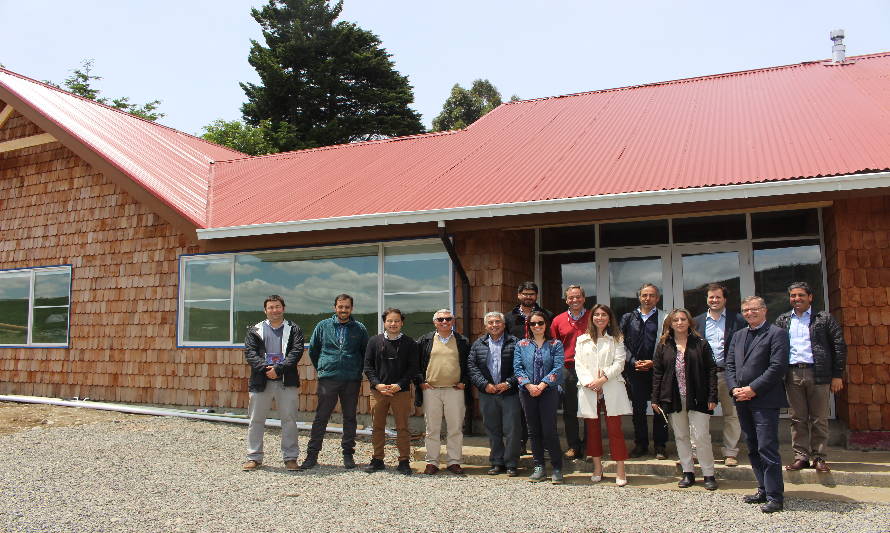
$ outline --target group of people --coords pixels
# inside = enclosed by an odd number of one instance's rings
[[[284,318],[285,305],[282,297],[271,295],[263,302],[267,319],[248,329],[244,352],[251,369],[247,460],[242,469],[255,470],[263,462],[263,429],[274,398],[282,421],[282,453],[287,470],[311,469],[317,466],[327,422],[339,400],[343,418],[342,450],[344,468],[355,468],[356,409],[363,374],[370,382],[373,455],[364,471],[384,471],[385,424],[390,411],[395,421],[399,473],[411,475],[408,421],[414,405],[424,407],[427,476],[440,472],[442,420],[446,426],[445,470],[462,477],[463,421],[466,413],[465,390],[475,387],[490,449],[488,474],[518,476],[521,452],[530,445],[534,467],[528,479],[563,484],[563,460],[593,458],[592,482],[603,480],[603,419],[619,488],[627,484],[625,460],[649,454],[648,405],[652,407],[652,438],[655,459],[667,459],[668,425],[672,429],[683,474],[677,486],[684,488],[695,484],[694,462],[699,462],[706,490],[718,489],[709,423],[718,402],[723,412],[723,465],[738,466],[738,443],[744,430],[751,465],[758,482],[758,492],[743,499],[767,513],[783,510],[783,486],[778,431],[779,409],[790,406],[793,461],[784,468],[791,471],[812,467],[826,473],[829,393],[842,390],[846,351],[841,327],[829,313],[812,311],[813,291],[805,282],[794,282],[787,288],[792,309],[767,325],[765,300],[757,295],[743,298],[740,315],[727,310],[728,288],[716,282],[707,286],[707,312],[695,317],[682,307],[666,312],[658,308],[660,288],[647,282],[638,289],[639,307],[618,319],[608,305],[597,304],[586,310],[584,288],[573,284],[565,290],[566,311],[555,316],[537,303],[538,286],[530,281],[518,286],[516,307],[506,314],[493,310],[483,316],[484,334],[473,343],[454,329],[454,313],[444,308],[433,313],[434,330],[415,340],[402,333],[405,317],[399,309],[389,307],[381,315],[385,332],[369,338],[366,327],[352,318],[353,298],[343,293],[334,299],[334,315],[316,325],[307,347],[317,374],[317,407],[306,454],[300,465],[297,437],[297,365],[305,345],[300,326]],[[632,415],[634,448],[626,449],[621,416]],[[556,414],[562,406],[566,453],[562,452]],[[414,403],[409,391],[415,385]]]

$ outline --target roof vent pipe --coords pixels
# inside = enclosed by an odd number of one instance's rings
[[[843,42],[845,36],[843,28],[830,31],[830,38],[833,42],[832,53],[832,59],[834,63],[843,63],[846,58],[845,56],[846,48]]]

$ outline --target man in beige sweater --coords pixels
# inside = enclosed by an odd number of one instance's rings
[[[449,309],[441,309],[434,314],[433,321],[436,330],[423,336],[418,340],[420,356],[419,388],[422,396],[417,399],[422,402],[426,426],[426,434],[427,464],[424,474],[433,475],[439,471],[439,458],[441,450],[441,424],[444,415],[447,433],[446,444],[448,471],[454,475],[465,476],[461,467],[463,434],[462,425],[465,414],[464,391],[468,384],[467,361],[470,345],[466,338],[453,330],[454,316]]]

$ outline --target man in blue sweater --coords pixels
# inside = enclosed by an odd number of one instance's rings
[[[334,301],[334,316],[317,323],[309,344],[309,355],[317,373],[317,408],[311,431],[306,457],[300,469],[307,469],[315,467],[330,416],[339,398],[343,421],[342,446],[344,468],[355,469],[354,454],[357,423],[356,414],[366,347],[368,342],[368,334],[364,325],[352,318],[353,298],[347,294],[339,294]]]

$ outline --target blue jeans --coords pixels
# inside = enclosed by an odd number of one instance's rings
[[[518,394],[496,394],[480,393],[479,398],[480,408],[483,418],[483,423],[490,442],[490,464],[504,466],[508,468],[517,468],[521,436],[520,409]]]
[[[751,408],[750,401],[736,402],[736,407],[741,427],[745,434],[749,453],[749,460],[757,480],[759,490],[765,493],[768,500],[783,502],[784,486],[778,436],[779,408]]]

